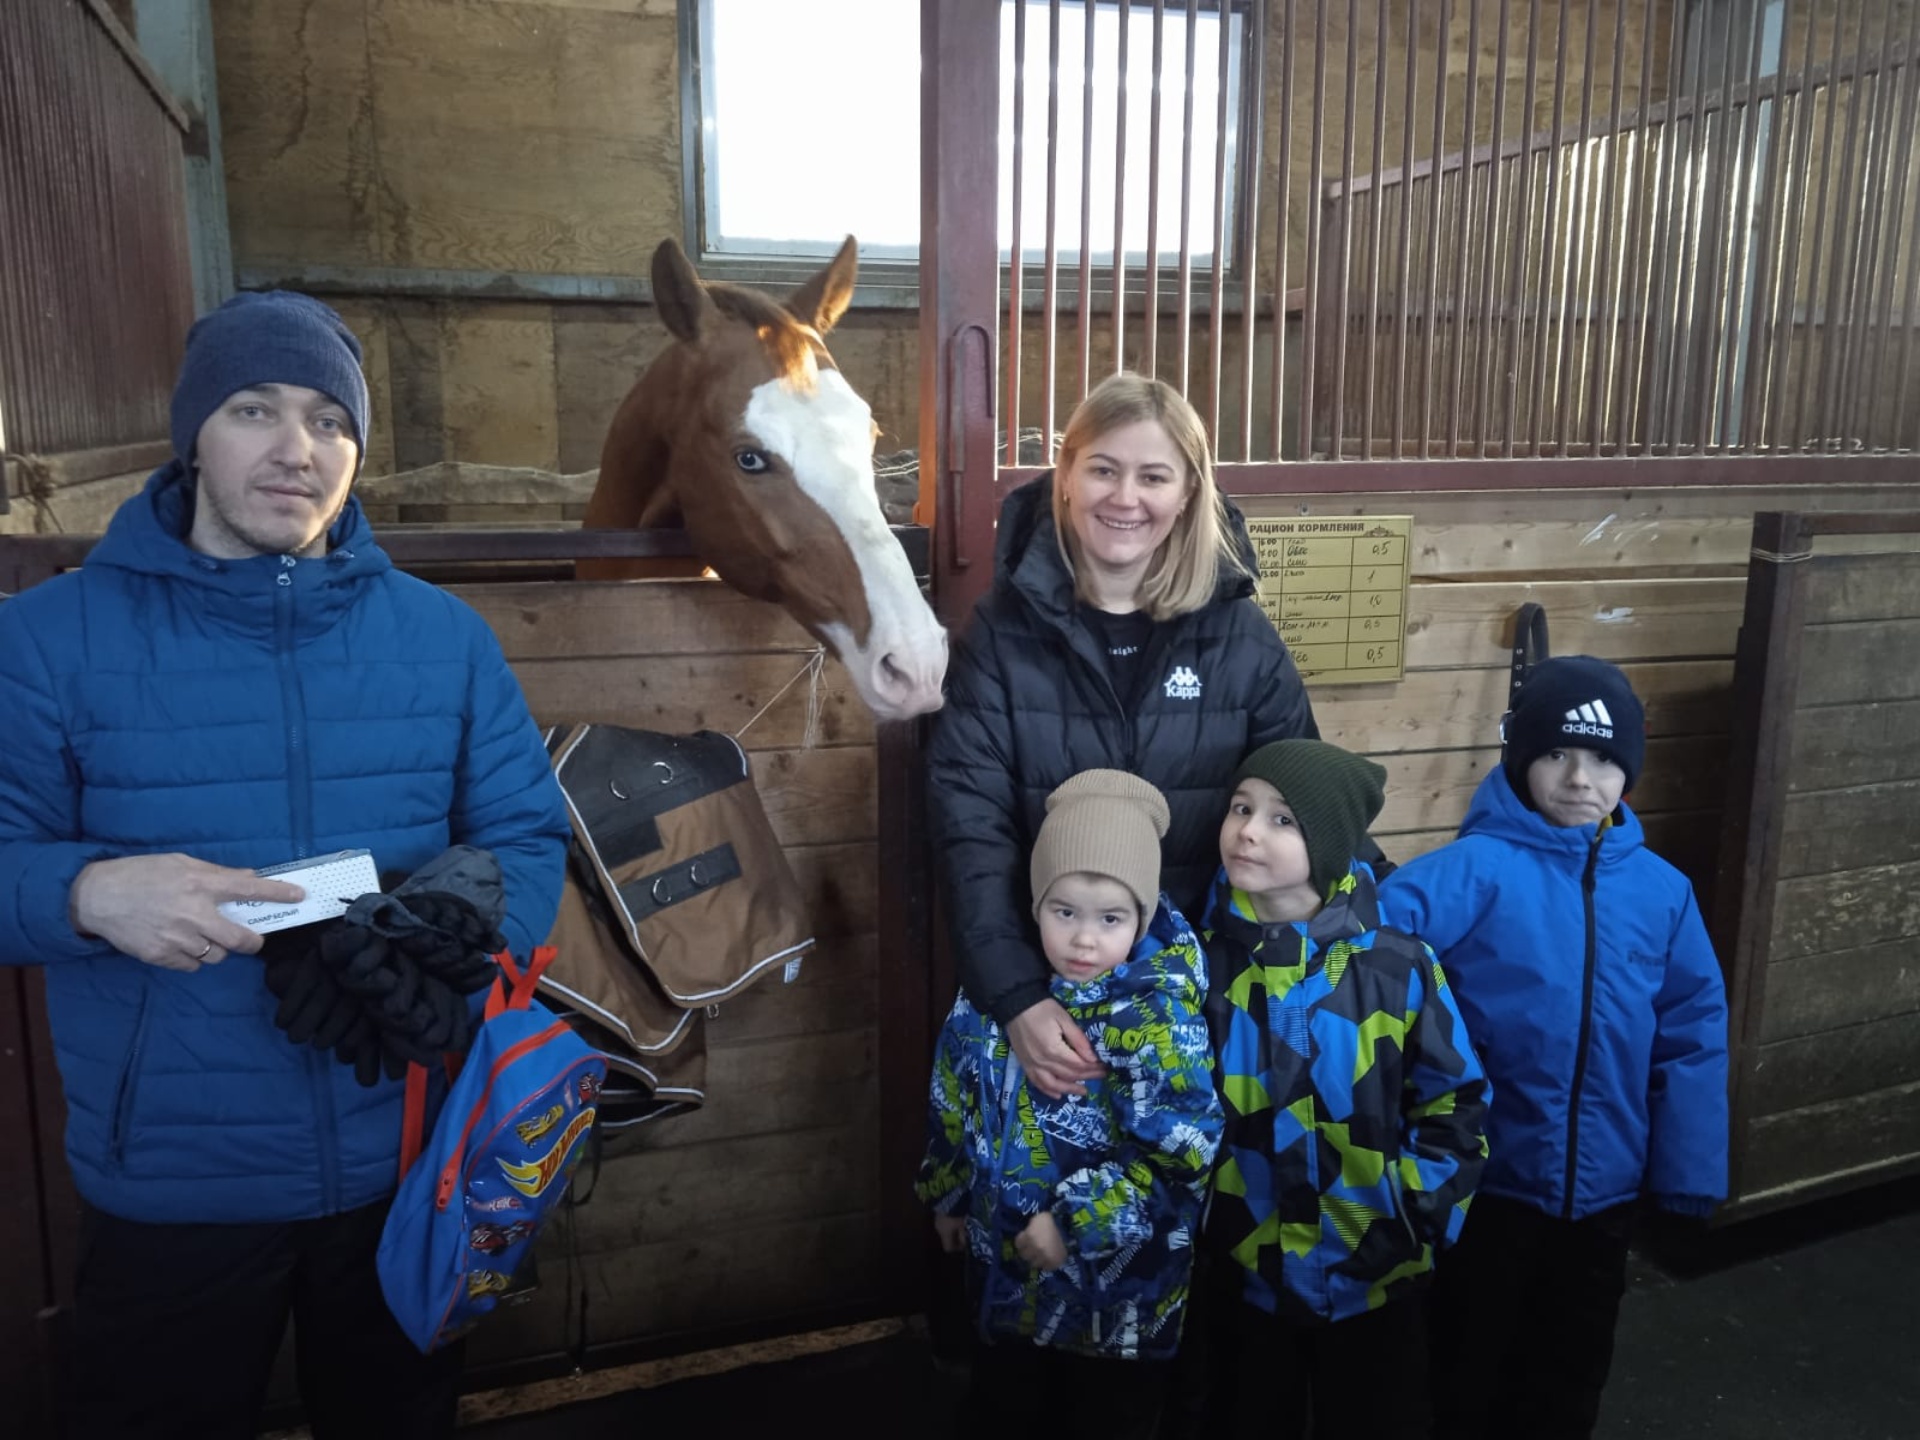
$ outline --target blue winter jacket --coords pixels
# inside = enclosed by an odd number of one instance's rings
[[[1493,1089],[1481,1192],[1519,1200],[1552,1215],[1574,1220],[1651,1193],[1667,1209],[1702,1215],[1726,1195],[1728,1137],[1727,1010],[1722,978],[1687,878],[1645,847],[1641,824],[1624,804],[1602,826],[1556,827],[1524,805],[1497,766],[1482,780],[1456,842],[1401,866],[1380,885],[1380,907],[1388,923],[1421,935],[1438,953]]]
[[[1115,1359],[1168,1359],[1181,1336],[1197,1229],[1222,1126],[1205,1020],[1206,966],[1189,925],[1164,899],[1127,962],[1087,982],[1055,977],[1051,993],[1078,1022],[1109,1073],[1087,1085],[1088,1095],[1054,1100],[1030,1087],[1000,1025],[960,996],[941,1036],[930,1089],[929,1144],[915,1189],[941,1215],[966,1215],[978,1329],[986,1340],[1019,1341]],[[1020,1258],[1013,1242],[1042,1208],[1053,1213],[1069,1254],[1064,1268],[1043,1273]]]
[[[101,1210],[147,1222],[278,1222],[339,1212],[383,1198],[395,1187],[403,1086],[388,1081],[366,1090],[332,1056],[291,1044],[271,1020],[276,1006],[257,960],[240,954],[188,974],[145,965],[76,933],[68,920],[69,888],[90,861],[165,851],[247,868],[364,846],[382,872],[412,870],[456,841],[494,850],[502,863],[509,909],[502,930],[516,954],[545,939],[556,913],[569,825],[538,734],[493,634],[467,605],[392,568],[353,500],[333,527],[327,556],[216,560],[186,546],[193,495],[176,462],[121,508],[84,565],[0,605],[0,951],[0,964],[46,966],[49,1012],[68,1109],[67,1154],[81,1194]]]

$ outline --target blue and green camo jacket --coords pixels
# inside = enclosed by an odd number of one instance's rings
[[[1023,1341],[1089,1355],[1131,1359],[1170,1359],[1178,1344],[1192,1269],[1192,1250],[1222,1124],[1203,1009],[1206,990],[1205,962],[1190,926],[1162,896],[1152,921],[1127,962],[1085,983],[1054,977],[1051,992],[1081,1027],[1109,1073],[1087,1085],[1088,1095],[1054,1100],[1030,1087],[1000,1025],[959,997],[943,1029],[932,1075],[928,1150],[915,1185],[919,1197],[939,1214],[966,1215],[971,1297],[981,1338],[1000,1343]],[[1013,1242],[1042,1208],[1050,1209],[1067,1244],[1068,1262],[1058,1271],[1041,1272],[1020,1259]]]
[[[1227,1124],[1204,1238],[1248,1303],[1295,1322],[1337,1321],[1377,1308],[1432,1269],[1436,1249],[1456,1239],[1485,1158],[1486,1080],[1438,962],[1424,942],[1380,925],[1372,871],[1356,860],[1320,912],[1307,922],[1262,924],[1244,894],[1217,877],[1205,935],[1213,988],[1205,1010],[1215,1045]]]

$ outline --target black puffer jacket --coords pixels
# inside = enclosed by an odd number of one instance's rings
[[[1051,790],[1088,768],[1117,768],[1137,774],[1163,790],[1172,812],[1163,847],[1162,885],[1181,913],[1196,914],[1218,862],[1217,840],[1230,775],[1251,749],[1274,740],[1319,734],[1295,662],[1254,599],[1251,579],[1224,574],[1213,600],[1198,611],[1154,626],[1143,659],[1148,681],[1135,713],[1128,714],[1112,685],[1102,643],[1081,611],[1055,537],[1049,473],[1008,496],[999,520],[993,589],[979,604],[949,663],[946,703],[932,736],[928,769],[932,834],[948,888],[959,974],[970,1002],[1003,1023],[1048,995],[1049,972],[1031,915],[1029,856]],[[1254,557],[1238,510],[1228,508],[1249,571]]]

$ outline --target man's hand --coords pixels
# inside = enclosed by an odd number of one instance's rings
[[[1060,1003],[1046,998],[1022,1012],[1006,1025],[1009,1041],[1030,1082],[1050,1098],[1059,1099],[1067,1095],[1086,1095],[1085,1081],[1101,1078],[1106,1073],[1085,1035]]]
[[[188,973],[223,960],[228,953],[256,953],[264,937],[218,913],[217,906],[230,901],[249,900],[289,903],[304,899],[305,891],[295,884],[259,877],[251,871],[215,865],[181,854],[164,854],[91,862],[78,874],[69,894],[69,920],[77,934],[101,938],[125,954],[152,965]]]
[[[936,1236],[943,1252],[950,1254],[961,1253],[966,1248],[966,1217],[961,1215],[934,1214],[933,1221]]]
[[[1057,1224],[1049,1211],[1042,1210],[1032,1217],[1025,1229],[1015,1238],[1014,1245],[1017,1254],[1036,1269],[1044,1271],[1058,1270],[1065,1265],[1067,1258],[1065,1243]]]

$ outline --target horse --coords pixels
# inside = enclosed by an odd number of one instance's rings
[[[832,260],[782,303],[751,288],[701,281],[679,245],[669,237],[653,253],[651,271],[656,306],[673,340],[645,369],[617,410],[605,439],[598,478],[582,523],[588,528],[682,528],[719,578],[746,595],[778,604],[840,658],[862,700],[879,720],[905,720],[940,708],[948,637],[923,596],[876,499],[871,455],[877,433],[869,407],[838,371],[822,339],[846,311],[854,286],[858,250],[850,235]],[[628,578],[646,573],[644,561],[579,561],[575,572],[582,579]]]

